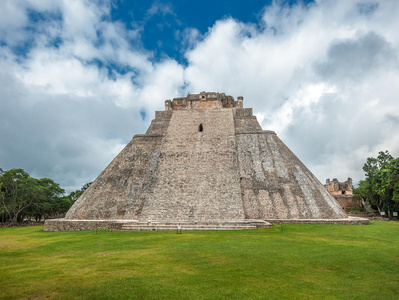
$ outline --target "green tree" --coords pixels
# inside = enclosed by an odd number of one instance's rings
[[[65,192],[60,186],[51,179],[47,178],[40,179],[36,179],[37,194],[36,194],[32,203],[27,209],[27,215],[35,217],[36,221],[40,220],[43,215],[46,219],[51,216],[60,214],[60,202]]]
[[[2,222],[7,221],[15,222],[22,220],[26,217],[30,220],[33,216],[38,222],[42,217],[47,218],[57,216],[65,213],[71,206],[73,202],[69,197],[64,195],[65,191],[55,182],[51,179],[47,178],[38,179],[30,177],[28,173],[22,169],[13,169],[6,171],[0,170],[0,211]]]
[[[4,217],[6,213],[6,211],[3,204],[4,199],[5,195],[3,189],[3,184],[1,179],[4,172],[0,167],[0,204],[1,202],[0,209],[0,214],[2,219],[1,222],[4,222]]]
[[[12,222],[17,222],[18,218],[23,210],[30,206],[40,192],[38,188],[35,183],[35,179],[30,177],[29,174],[22,169],[12,169],[2,173],[2,176],[0,177],[0,181],[2,193],[1,202],[1,206]]]
[[[367,200],[381,212],[383,211],[387,211],[390,217],[390,212],[393,208],[397,209],[399,205],[399,158],[395,158],[390,155],[388,151],[380,152],[377,158],[368,158],[363,167],[366,178],[359,182],[359,186],[354,192],[365,200]]]

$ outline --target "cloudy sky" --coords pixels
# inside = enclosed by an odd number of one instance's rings
[[[71,0],[0,0],[0,169],[23,168],[33,176],[52,178],[69,192],[94,179],[136,133],[144,133],[154,115],[154,110],[164,110],[164,100],[206,90],[226,93],[235,97],[244,95],[244,107],[252,107],[264,129],[273,130],[323,183],[327,177],[343,180],[350,176],[356,182],[363,178],[362,166],[368,156],[376,156],[379,151],[387,150],[395,157],[399,156],[399,4],[398,0],[364,1],[263,1],[257,0],[235,1],[199,1],[103,0],[99,1]]]

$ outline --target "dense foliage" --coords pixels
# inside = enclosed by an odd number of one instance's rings
[[[386,212],[390,218],[390,216],[392,211],[398,211],[399,207],[399,157],[395,158],[390,155],[388,151],[382,152],[382,150],[376,158],[371,157],[367,159],[366,163],[364,164],[363,169],[365,172],[365,179],[359,182],[359,187],[355,190],[355,194],[367,201],[381,212]]]
[[[27,172],[22,169],[11,169],[7,171],[0,170],[0,218],[2,222],[17,222],[25,219],[38,221],[44,218],[59,217],[66,213],[71,206],[76,200],[90,184],[86,184],[82,189],[73,192],[65,196],[65,190],[51,179],[47,178],[36,179],[30,176]]]

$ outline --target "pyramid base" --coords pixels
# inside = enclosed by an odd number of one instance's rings
[[[267,219],[266,221],[271,223],[286,224],[333,224],[354,225],[368,225],[370,224],[369,219],[365,218],[355,217],[348,216],[348,218],[336,219]]]
[[[356,217],[350,217],[341,219],[274,219],[260,220],[256,219],[237,221],[218,221],[212,220],[206,221],[146,221],[146,222],[134,220],[79,220],[57,219],[50,219],[45,221],[44,227],[44,231],[75,231],[88,230],[105,229],[125,231],[175,231],[179,226],[181,230],[238,230],[246,229],[269,228],[273,226],[269,223],[288,224],[333,224],[356,225],[369,225],[369,219]]]
[[[263,220],[222,221],[218,221],[212,220],[206,221],[146,221],[146,222],[134,220],[78,220],[56,219],[45,220],[44,231],[77,231],[86,230],[105,229],[125,231],[176,231],[178,228],[185,231],[190,230],[238,230],[247,229],[268,228],[273,226],[271,224]]]

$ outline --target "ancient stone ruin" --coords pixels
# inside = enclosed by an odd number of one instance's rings
[[[97,178],[69,210],[64,219],[47,220],[44,228],[49,231],[106,228],[141,230],[175,230],[178,226],[184,230],[197,229],[239,229],[271,226],[268,222],[309,222],[357,224],[368,223],[368,220],[348,218],[342,208],[317,179],[277,136],[275,132],[262,129],[250,108],[243,108],[243,97],[234,98],[223,93],[203,92],[199,94],[189,94],[185,97],[165,101],[165,111],[157,111],[146,134],[137,134]]]
[[[362,203],[361,199],[357,199],[353,197],[353,188],[352,179],[350,178],[343,182],[339,182],[335,177],[333,180],[327,179],[326,182],[325,187],[329,192],[337,201],[346,213],[347,207],[362,207]]]

